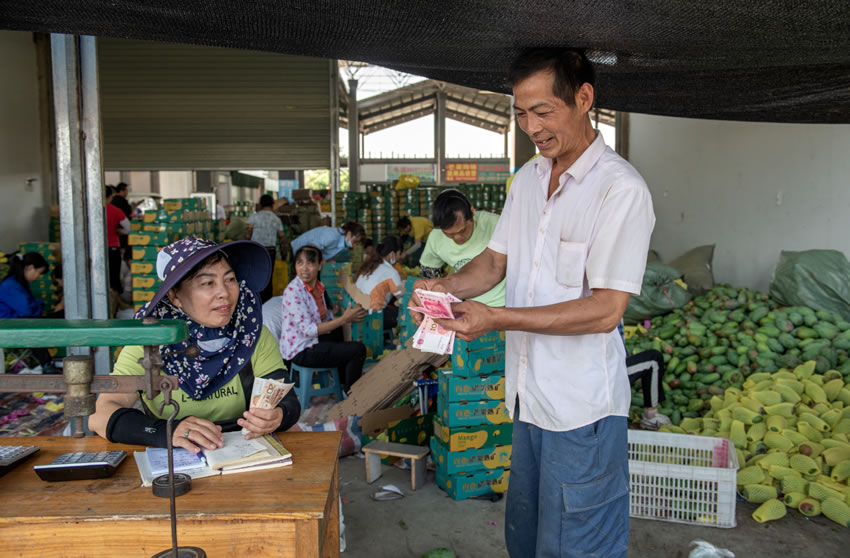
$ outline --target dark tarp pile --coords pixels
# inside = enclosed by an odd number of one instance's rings
[[[462,2],[366,0],[337,1],[268,0],[261,2],[238,0],[133,1],[125,0],[0,0],[0,28],[190,43],[364,61],[427,77],[491,91],[509,92],[503,77],[510,62],[522,48],[533,46],[568,46],[586,48],[599,69],[598,106],[623,111],[686,117],[753,121],[850,123],[850,3],[846,0],[814,0],[807,2],[780,0],[715,0],[703,3],[684,0],[645,0],[639,3],[608,0],[541,1],[467,0]]]

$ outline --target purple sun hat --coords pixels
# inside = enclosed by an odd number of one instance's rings
[[[187,236],[162,248],[157,255],[156,267],[157,275],[163,281],[153,298],[144,308],[144,316],[150,315],[167,293],[179,283],[181,279],[199,263],[212,254],[218,251],[224,252],[239,281],[245,281],[248,288],[258,294],[268,284],[272,273],[272,264],[267,250],[257,242],[246,240],[241,240],[218,244],[212,241]]]

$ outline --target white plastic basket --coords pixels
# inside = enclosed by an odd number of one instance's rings
[[[727,528],[735,527],[737,457],[733,444],[727,439],[678,434],[628,430],[630,488],[630,517]]]

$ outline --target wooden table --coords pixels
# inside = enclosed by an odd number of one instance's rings
[[[27,437],[23,438],[0,438],[1,445],[38,445],[42,450],[0,479],[0,556],[78,557],[99,556],[148,557],[171,547],[169,500],[153,496],[150,488],[143,488],[132,453],[145,448],[110,443],[98,437],[78,439],[67,437]],[[210,558],[261,557],[339,557],[338,450],[341,434],[337,432],[281,433],[281,442],[293,454],[293,466],[193,480],[191,492],[176,498],[178,545],[201,547]],[[63,453],[79,451],[103,451],[123,448],[129,454],[112,478],[61,482],[44,482],[36,475],[31,466],[50,462]]]

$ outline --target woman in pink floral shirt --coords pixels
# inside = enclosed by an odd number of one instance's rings
[[[295,266],[296,276],[289,284],[282,295],[282,315],[280,348],[283,358],[298,365],[314,368],[326,367],[339,368],[341,383],[345,386],[351,386],[361,375],[366,356],[366,348],[361,342],[343,342],[341,325],[357,321],[362,321],[367,312],[359,305],[345,309],[341,317],[334,318],[324,287],[318,278],[323,262],[322,253],[315,247],[308,245],[300,248],[295,255]]]

